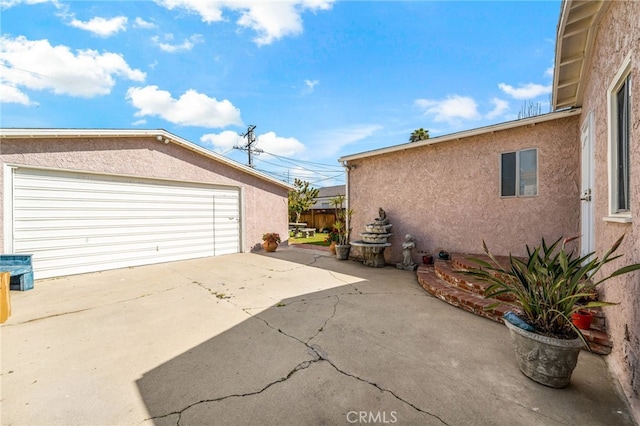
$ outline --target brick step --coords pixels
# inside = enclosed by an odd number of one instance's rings
[[[502,317],[507,311],[515,309],[513,305],[504,302],[492,309],[488,310],[485,308],[495,302],[494,300],[486,299],[481,295],[450,284],[438,277],[434,267],[426,265],[420,265],[417,270],[418,281],[425,290],[434,296],[450,304],[459,308],[475,314],[498,322],[502,322]],[[439,263],[442,261],[435,261]]]
[[[490,284],[482,281],[474,281],[474,278],[461,272],[463,269],[457,265],[460,265],[454,260],[461,256],[457,255],[449,262],[442,260],[434,260],[434,269],[437,276],[448,283],[456,287],[484,296],[486,291],[490,286]],[[498,295],[497,299],[506,302],[512,302],[516,299],[512,295],[508,294]],[[468,270],[472,267],[469,266],[463,270]]]
[[[435,261],[436,273],[447,282],[465,289],[470,289],[484,297],[484,290],[489,287],[489,284],[482,282],[473,282],[473,278],[461,272],[466,271],[479,266],[468,258],[474,258],[483,260],[492,263],[487,255],[474,255],[455,253],[451,255],[450,262],[439,261]],[[593,315],[591,330],[606,332],[606,327],[605,316],[601,307],[583,309]],[[504,267],[509,264],[509,256],[495,256],[496,260]],[[515,302],[515,298],[511,295],[500,295],[496,298],[502,301],[511,302]]]
[[[468,267],[473,266],[464,263],[463,255],[453,255],[450,261],[436,260],[433,266],[425,265],[420,265],[417,270],[417,278],[420,285],[432,295],[456,307],[503,324],[502,317],[507,311],[517,309],[516,305],[508,301],[492,299],[485,299],[483,295],[486,284],[474,282],[453,267],[462,264]],[[581,330],[592,352],[605,355],[610,353],[612,344],[607,334],[604,330],[604,317],[600,309],[588,309],[595,315],[591,330]],[[487,310],[486,307],[496,302],[500,303],[492,309]]]

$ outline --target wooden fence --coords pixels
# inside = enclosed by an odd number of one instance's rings
[[[325,228],[331,228],[336,221],[335,211],[333,209],[329,210],[310,210],[305,212],[301,214],[300,221],[307,224],[307,228],[316,228],[317,232],[321,232]]]

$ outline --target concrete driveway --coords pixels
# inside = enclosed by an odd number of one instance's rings
[[[583,352],[569,387],[559,391],[532,382],[518,371],[506,327],[457,309],[430,296],[418,286],[415,274],[389,267],[376,270],[351,261],[337,261],[327,253],[280,247],[276,253],[232,255],[39,281],[31,292],[12,292],[13,316],[2,326],[1,417],[2,425],[344,425],[348,424],[449,425],[630,425],[634,423],[614,381],[608,375],[604,358]]]

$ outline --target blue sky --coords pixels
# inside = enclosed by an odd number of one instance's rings
[[[257,147],[265,152],[253,158],[256,167],[282,179],[302,178],[319,187],[343,183],[343,172],[336,160],[341,156],[404,143],[415,128],[427,128],[432,137],[516,119],[525,102],[539,103],[543,112],[549,111],[556,29],[561,1],[362,1],[296,0],[271,2],[254,0],[214,1],[196,0],[106,1],[0,0],[0,126],[5,127],[163,129],[245,164],[248,154],[232,147],[247,142],[238,135],[256,124]]]

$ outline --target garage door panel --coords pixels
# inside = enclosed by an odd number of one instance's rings
[[[42,237],[24,238],[20,240],[16,249],[22,252],[36,253],[41,251],[50,250],[61,250],[65,248],[79,247],[86,249],[97,249],[103,246],[118,246],[140,244],[146,243],[154,245],[165,244],[172,241],[183,241],[188,238],[190,243],[195,244],[207,243],[211,248],[211,236],[202,237],[205,232],[211,235],[212,229],[207,232],[207,229],[184,230],[186,231],[175,230],[171,232],[164,232],[152,237],[145,233],[120,233],[109,235],[87,235],[87,234],[75,236],[68,235],[64,237],[50,237],[46,238]],[[227,234],[227,237],[235,238],[235,235]]]
[[[84,202],[92,202],[123,201],[133,203],[143,203],[148,202],[157,203],[166,201],[166,194],[158,192],[150,193],[138,192],[112,191],[106,192],[96,188],[88,190],[60,193],[51,192],[59,188],[59,185],[55,185],[50,188],[31,188],[27,186],[17,187],[20,191],[21,195],[25,202],[31,201],[35,204],[42,200],[56,200],[61,203],[72,203],[80,200]],[[175,204],[195,204],[202,203],[202,194],[207,192],[198,191],[198,192],[186,194],[175,194],[171,201]]]
[[[149,258],[139,253],[130,253],[130,255],[119,259],[109,258],[98,259],[96,262],[89,262],[85,261],[72,264],[62,264],[58,262],[48,260],[40,263],[38,267],[41,278],[70,275],[93,272],[105,270],[132,267],[132,262],[136,262],[134,266],[191,259],[206,256],[202,256],[196,251],[185,250],[180,251],[176,250],[161,256],[154,257],[152,262],[148,262]]]
[[[59,238],[59,227],[65,226],[66,236],[84,236],[88,234],[95,235],[115,235],[121,227],[117,223],[107,226],[103,226],[97,227],[98,223],[78,225],[78,221],[64,221],[62,224],[57,221],[46,221],[46,223],[33,223],[32,226],[24,226],[22,228],[17,228],[25,239],[32,238],[49,238],[47,237]],[[210,219],[207,221],[194,221],[189,228],[179,223],[170,223],[164,224],[161,220],[156,223],[152,221],[148,223],[129,223],[127,231],[122,234],[136,234],[145,233],[146,231],[167,233],[176,232],[182,232],[188,229],[195,231],[208,232],[213,230],[213,224]],[[22,222],[23,224],[28,224],[28,222]]]
[[[14,171],[13,210],[13,245],[15,253],[33,253],[35,278],[41,278],[200,257],[239,252],[239,194],[237,189],[182,183],[31,169],[18,169]]]
[[[40,251],[42,252],[34,251],[34,259],[38,260],[38,267],[46,265],[53,266],[62,262],[66,262],[69,257],[73,257],[76,264],[98,264],[129,259],[161,259],[176,253],[197,253],[203,256],[211,256],[211,244],[200,240],[186,242],[184,241],[167,241],[155,243],[145,242],[130,244],[95,246],[90,246],[89,249],[94,251],[93,256],[86,256],[87,247],[72,246],[61,248],[56,248],[55,253]],[[39,255],[46,254],[46,258]]]
[[[143,205],[131,205],[111,203],[92,206],[80,200],[74,204],[62,205],[45,199],[33,206],[26,206],[17,199],[15,206],[15,210],[21,218],[27,219],[31,218],[42,219],[42,205],[47,204],[49,211],[48,217],[53,219],[60,218],[74,218],[87,219],[96,218],[107,219],[111,218],[114,220],[118,218],[124,219],[131,218],[148,217],[152,218],[157,217],[165,219],[184,218],[211,217],[211,205],[197,205],[187,204],[183,205],[177,204],[172,205],[147,203]],[[79,202],[83,204],[78,206]]]

